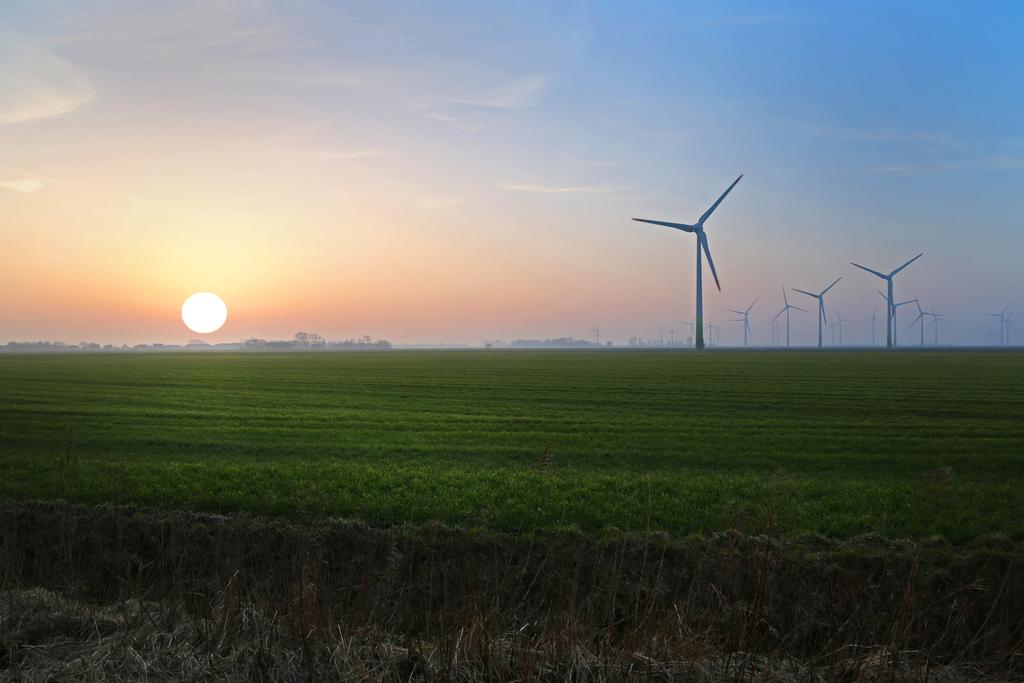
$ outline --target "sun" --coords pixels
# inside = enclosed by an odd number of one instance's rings
[[[211,292],[199,292],[188,297],[182,305],[181,314],[184,324],[192,331],[203,334],[214,332],[223,326],[227,318],[227,306],[221,298]]]

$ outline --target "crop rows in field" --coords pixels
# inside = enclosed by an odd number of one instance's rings
[[[592,351],[9,356],[0,358],[0,497],[144,504],[210,510],[348,516],[379,524],[439,522],[504,530],[557,528],[655,530],[684,534],[736,527],[749,531],[811,532],[843,537],[872,532],[898,536],[942,535],[955,541],[993,532],[1024,536],[1024,354],[975,352],[717,353]]]

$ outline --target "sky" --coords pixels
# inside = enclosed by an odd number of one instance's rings
[[[3,0],[0,11],[0,341],[54,339],[105,343],[182,342],[199,337],[180,322],[180,304],[195,291],[214,291],[227,302],[230,317],[209,342],[289,337],[299,329],[338,339],[368,335],[397,343],[590,336],[597,325],[603,341],[683,335],[694,314],[694,240],[692,235],[628,220],[633,216],[692,223],[741,172],[744,178],[705,226],[723,289],[718,293],[705,270],[705,317],[720,327],[722,344],[741,343],[742,328],[725,309],[746,307],[759,296],[751,316],[753,343],[767,343],[784,287],[817,290],[842,277],[827,299],[828,312],[847,318],[846,342],[870,341],[872,310],[882,315],[881,280],[850,266],[850,260],[887,272],[923,250],[925,255],[896,278],[896,299],[912,298],[946,316],[941,342],[993,343],[999,336],[986,314],[1024,300],[1024,40],[1024,5],[1018,2],[638,2],[362,2],[223,0],[152,2]],[[816,317],[794,313],[793,343],[814,342]],[[907,306],[898,321],[901,341],[920,339]],[[813,310],[814,300],[790,292],[790,302]]]

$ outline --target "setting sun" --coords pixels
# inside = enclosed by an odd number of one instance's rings
[[[207,292],[200,292],[192,295],[186,299],[182,306],[181,314],[184,324],[192,331],[203,334],[215,332],[223,326],[227,317],[227,307],[223,300],[215,294]]]

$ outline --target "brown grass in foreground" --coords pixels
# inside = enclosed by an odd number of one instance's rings
[[[353,679],[374,680],[616,680],[634,678],[693,680],[901,680],[1013,679],[1024,675],[1024,547],[997,537],[959,548],[938,541],[918,544],[865,537],[842,543],[819,538],[784,540],[725,533],[702,539],[564,534],[530,538],[431,527],[382,530],[336,520],[297,521],[104,507],[0,503],[0,675],[1,680],[204,679],[307,680]]]

